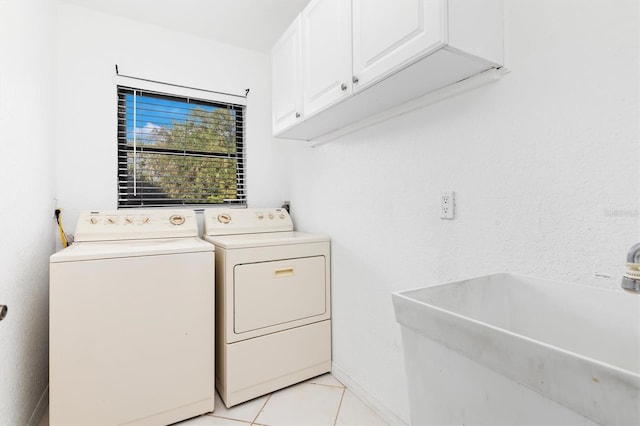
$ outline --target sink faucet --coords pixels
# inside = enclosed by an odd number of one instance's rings
[[[629,249],[627,256],[626,271],[621,282],[621,286],[624,290],[635,293],[640,293],[640,243],[637,243]]]

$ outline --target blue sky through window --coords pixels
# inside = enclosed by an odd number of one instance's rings
[[[126,122],[127,140],[131,141],[134,137],[134,128],[137,134],[136,138],[139,144],[153,144],[155,141],[153,137],[153,131],[162,128],[169,129],[173,128],[174,123],[185,123],[187,117],[191,111],[197,108],[207,111],[214,111],[216,107],[194,103],[190,103],[156,97],[140,95],[136,95],[136,122],[134,127],[134,98],[133,94],[126,94],[126,112],[127,110]]]

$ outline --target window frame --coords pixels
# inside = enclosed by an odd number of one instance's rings
[[[116,87],[117,103],[117,208],[175,207],[181,206],[199,209],[228,206],[241,207],[247,207],[246,178],[246,140],[245,136],[246,122],[246,102],[237,102],[233,95],[219,94],[221,96],[209,96],[215,92],[204,91],[188,88],[190,90],[170,90],[183,87],[170,85],[154,82],[153,88],[145,88],[149,85],[117,82]],[[128,118],[126,96],[134,93],[138,96],[146,96],[168,101],[181,102],[191,105],[201,105],[207,107],[230,109],[234,111],[235,125],[235,153],[214,152],[216,150],[178,149],[144,145],[138,147],[130,145],[128,139],[127,124]],[[152,200],[145,202],[145,197],[152,193],[143,191],[134,198],[130,195],[132,178],[128,165],[128,156],[133,151],[136,156],[136,151],[159,155],[170,155],[195,158],[200,157],[235,161],[235,198],[225,199],[220,203],[184,201],[186,197],[173,199],[166,196],[161,201],[156,197]],[[134,132],[138,127],[138,122],[133,124]],[[194,96],[194,93],[199,95],[206,92],[207,96]]]

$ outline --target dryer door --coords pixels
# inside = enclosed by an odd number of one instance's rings
[[[325,256],[320,256],[235,265],[234,270],[234,333],[239,334],[284,324],[306,318],[313,322],[315,317],[323,315],[327,312],[326,297]]]

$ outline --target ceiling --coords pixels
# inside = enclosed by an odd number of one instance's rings
[[[269,52],[273,44],[294,18],[306,5],[310,0],[63,0],[63,1],[115,15],[214,40],[219,42],[262,52]]]

